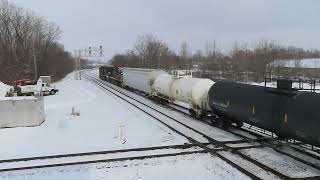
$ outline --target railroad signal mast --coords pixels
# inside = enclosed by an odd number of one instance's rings
[[[103,46],[95,47],[91,47],[90,45],[87,49],[75,50],[74,51],[75,56],[74,65],[75,76],[76,80],[80,80],[82,79],[81,70],[81,58],[99,57],[103,57],[104,55]]]

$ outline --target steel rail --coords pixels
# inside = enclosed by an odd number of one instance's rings
[[[101,88],[105,89],[113,94],[117,96],[119,96],[119,95],[113,92],[112,91],[112,90],[125,96],[137,102],[146,106],[163,115],[192,130],[202,135],[207,139],[208,139],[211,144],[216,145],[221,145],[225,149],[233,152],[233,153],[238,155],[250,162],[256,165],[262,169],[266,171],[268,171],[282,179],[289,179],[291,178],[261,163],[256,160],[249,157],[245,155],[236,149],[235,149],[231,147],[227,146],[220,141],[218,141],[208,136],[189,126],[162,112],[138,100],[134,98],[120,90],[113,87],[105,83],[105,81],[101,81],[98,79],[91,76],[86,75],[87,79],[90,80],[101,87]],[[215,151],[214,150],[214,155],[216,155],[238,169],[239,170],[247,175],[254,176],[252,177],[258,178],[258,177],[241,167],[236,164],[235,164]],[[207,150],[211,150],[209,148],[200,146],[201,147]],[[134,104],[132,103],[130,102],[130,104]]]

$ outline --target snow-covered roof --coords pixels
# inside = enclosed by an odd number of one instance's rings
[[[270,64],[274,67],[281,67],[298,68],[320,68],[320,58],[310,58],[306,59],[286,59],[276,60]]]

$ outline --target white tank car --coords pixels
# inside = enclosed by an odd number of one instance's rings
[[[166,98],[172,101],[176,100],[184,102],[189,104],[190,108],[190,113],[194,115],[200,115],[206,112],[211,110],[208,103],[208,93],[211,87],[214,83],[212,80],[206,79],[187,77],[182,77],[178,78],[172,75],[162,74],[157,77],[154,84],[155,95],[163,97],[161,98]]]
[[[156,77],[160,75],[161,74],[169,74],[166,72],[161,70],[149,69],[129,68],[124,68],[123,71],[123,86],[126,86],[131,88],[137,90],[141,91],[147,94],[151,94],[153,91],[153,85]]]

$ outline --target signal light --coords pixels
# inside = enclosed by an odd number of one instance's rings
[[[100,46],[100,56],[103,56],[103,46]]]
[[[91,50],[91,46],[89,46],[89,55],[91,56],[92,51]]]

